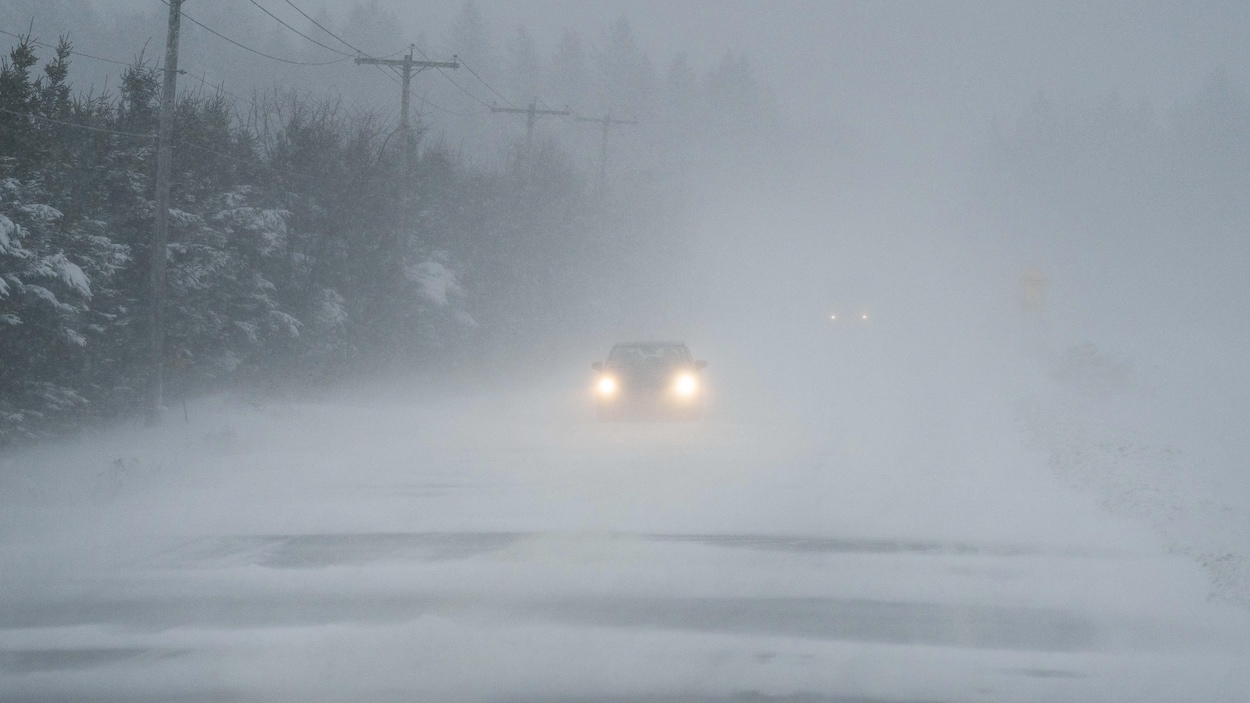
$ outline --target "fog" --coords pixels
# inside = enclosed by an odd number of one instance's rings
[[[156,141],[169,7],[160,0],[0,0],[0,415],[0,699],[12,700],[1238,701],[1250,696],[1250,440],[1244,429],[1250,408],[1250,283],[1250,4],[1231,2],[976,3],[545,1],[185,0],[180,38],[159,408],[149,406]],[[662,373],[693,384],[690,399],[619,360],[614,344],[685,343],[691,355]],[[413,74],[410,140],[400,126],[400,72],[353,58],[401,60],[411,44],[414,60],[458,62]]]

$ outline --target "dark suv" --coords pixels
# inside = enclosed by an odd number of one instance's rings
[[[708,365],[705,361],[695,361],[684,342],[632,342],[616,344],[611,350],[606,363],[596,362],[591,368],[598,372],[594,387],[597,415],[601,419],[696,419],[703,413],[704,385],[701,371]]]

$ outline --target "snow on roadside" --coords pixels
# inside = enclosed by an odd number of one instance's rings
[[[1159,440],[1159,434],[1147,430],[1112,399],[1057,391],[1030,396],[1018,404],[1018,416],[1034,448],[1044,452],[1053,471],[1073,488],[1096,495],[1108,512],[1150,525],[1162,538],[1169,550],[1194,558],[1208,574],[1213,599],[1250,607],[1250,494],[1200,450]],[[1126,402],[1146,400],[1137,396]]]

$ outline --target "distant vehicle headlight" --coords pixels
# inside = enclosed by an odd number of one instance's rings
[[[693,396],[698,390],[698,380],[694,374],[688,373],[683,373],[676,378],[675,389],[678,394],[684,396]]]
[[[606,396],[615,394],[618,389],[618,384],[615,378],[608,376],[602,376],[598,381],[596,386],[599,393]]]

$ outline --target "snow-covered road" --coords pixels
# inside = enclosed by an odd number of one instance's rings
[[[739,403],[726,391],[704,423],[600,425],[591,420],[576,377],[536,390],[381,400],[241,406],[221,399],[192,406],[192,423],[171,422],[158,431],[118,430],[67,445],[23,451],[0,458],[0,701],[474,701],[499,700],[1244,701],[1250,693],[1250,612],[1209,598],[1209,577],[1190,557],[1168,551],[1148,526],[1106,513],[1096,497],[1071,490],[1023,440],[1010,413],[990,402],[922,406],[889,400],[813,417],[767,402]]]

